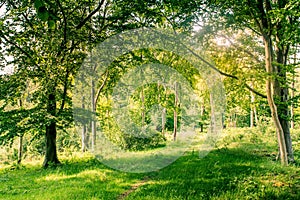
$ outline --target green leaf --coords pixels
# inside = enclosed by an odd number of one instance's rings
[[[48,20],[48,28],[54,30],[55,29],[55,25],[56,25],[54,20]]]
[[[44,6],[44,2],[43,2],[40,0],[35,0],[34,2],[34,6],[38,11],[40,7]]]
[[[47,21],[49,17],[49,14],[45,6],[43,6],[39,8],[38,11],[38,17],[43,21]]]

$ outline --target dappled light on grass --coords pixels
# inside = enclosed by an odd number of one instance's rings
[[[45,200],[88,199],[100,199],[153,200],[210,199],[219,200],[228,199],[300,199],[300,168],[295,165],[285,167],[266,155],[277,148],[265,138],[261,141],[256,139],[262,134],[268,137],[270,133],[259,133],[255,130],[243,129],[230,129],[225,132],[226,136],[216,143],[216,148],[212,150],[204,157],[199,157],[197,145],[193,146],[177,160],[165,168],[149,173],[126,173],[106,167],[97,160],[89,155],[82,157],[73,157],[69,159],[64,159],[62,166],[45,169],[41,169],[38,165],[27,165],[17,168],[7,168],[0,171],[0,199],[10,200],[29,199]],[[197,135],[198,139],[203,142],[203,136]],[[258,148],[264,153],[256,153]],[[131,160],[133,165],[138,161]],[[125,154],[123,159],[128,159]],[[296,148],[296,155],[299,150]]]
[[[102,154],[96,156],[102,163],[113,168],[121,171],[139,173],[155,171],[159,170],[171,164],[175,161],[187,151],[191,149],[198,152],[201,158],[207,155],[212,148],[206,139],[204,134],[197,134],[193,135],[189,138],[183,134],[178,136],[178,140],[174,141],[168,141],[165,147],[150,149],[151,150],[135,151],[129,151],[118,150],[118,146],[114,148],[113,152],[119,151],[116,153],[110,153],[111,147],[106,149],[104,145],[100,145],[100,149],[96,150]],[[180,138],[184,136],[184,140]]]
[[[86,170],[76,174],[71,175],[67,175],[51,174],[46,176],[41,179],[36,180],[39,181],[44,181],[44,180],[48,181],[52,181],[68,179],[77,178],[88,178],[92,180],[106,181],[107,179],[106,171],[107,172],[109,172],[109,170]]]

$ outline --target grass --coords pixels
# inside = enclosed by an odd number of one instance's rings
[[[105,166],[91,156],[76,157],[63,159],[63,165],[53,168],[43,169],[37,164],[25,164],[21,166],[13,165],[7,166],[0,170],[0,199],[40,199],[44,200],[75,199],[103,199],[108,200],[113,199],[142,200],[187,199],[290,199],[300,199],[300,168],[297,163],[286,167],[282,166],[275,160],[276,154],[276,144],[270,135],[266,133],[259,133],[254,129],[235,129],[226,131],[225,136],[206,157],[200,158],[197,151],[189,151],[172,164],[160,170],[149,173],[126,173],[111,169]],[[295,149],[295,157],[299,159],[299,149]],[[300,134],[295,134],[298,139]],[[295,144],[299,146],[296,140]]]

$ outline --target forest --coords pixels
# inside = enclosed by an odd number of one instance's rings
[[[104,0],[0,0],[0,199],[206,199],[300,199],[300,76],[300,2],[295,0]]]

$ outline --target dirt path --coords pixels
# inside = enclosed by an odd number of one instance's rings
[[[144,185],[149,181],[149,177],[144,177],[143,179],[136,183],[132,185],[130,189],[121,194],[117,199],[117,200],[121,200],[125,199],[128,195],[136,190],[140,187]]]

